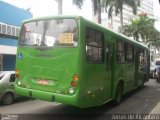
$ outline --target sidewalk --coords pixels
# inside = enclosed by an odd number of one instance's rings
[[[152,110],[151,110],[149,114],[160,114],[160,102],[158,103],[157,104]],[[156,79],[150,79],[150,81],[151,81],[155,81],[151,83],[153,84],[150,85],[153,86],[157,87],[156,92],[157,90],[160,94],[160,84],[158,83],[157,83]],[[156,84],[153,83],[155,82],[156,83]],[[154,99],[154,98],[153,97],[153,99]]]
[[[160,101],[152,110],[149,114],[160,114]]]

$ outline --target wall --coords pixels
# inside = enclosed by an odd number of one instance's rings
[[[0,7],[1,11],[0,16],[0,22],[2,22],[13,25],[18,26],[20,26],[22,21],[25,19],[31,18],[32,16],[33,15],[29,12],[23,9],[15,7],[15,6],[9,4],[2,1],[0,1]]]
[[[18,37],[19,31],[17,33],[17,29],[19,29],[22,23],[22,21],[27,19],[32,18],[32,14],[30,12],[7,3],[0,1],[0,10],[1,8],[0,17],[0,25],[1,23],[0,32],[0,55],[2,59],[0,59],[0,65],[3,67],[0,67],[0,71],[3,70],[3,71],[14,70],[15,68],[16,53],[16,49],[18,41]],[[4,32],[4,26],[2,30],[2,28],[5,24],[5,26],[9,26],[12,28],[16,28],[16,35],[5,33],[1,31],[3,30]],[[9,29],[6,27],[7,31]],[[11,33],[13,33],[12,31]]]

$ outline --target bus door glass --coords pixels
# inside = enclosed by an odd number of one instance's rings
[[[106,76],[105,89],[106,87],[105,92],[105,99],[107,99],[111,98],[112,88],[113,75],[114,71],[113,69],[114,61],[114,56],[113,58],[114,54],[114,47],[112,43],[107,43],[106,46],[105,54],[106,58]]]
[[[144,78],[145,68],[145,60],[146,62],[145,58],[144,51],[145,50],[138,48],[136,52],[135,63],[135,86],[136,86],[140,85]]]

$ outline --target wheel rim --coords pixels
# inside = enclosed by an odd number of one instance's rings
[[[7,104],[5,105],[10,104],[13,102],[13,96],[10,94],[8,94],[4,96],[3,99],[3,104]]]

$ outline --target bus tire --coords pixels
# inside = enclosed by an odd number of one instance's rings
[[[142,83],[140,86],[140,87],[144,87],[144,84],[146,80],[146,75],[144,75]]]
[[[121,103],[122,99],[123,88],[123,84],[121,83],[119,83],[116,89],[115,97],[113,101],[114,106],[115,105],[119,105]]]

